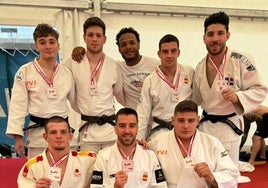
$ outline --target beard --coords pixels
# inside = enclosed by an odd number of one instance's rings
[[[61,146],[56,146],[54,149],[58,151],[61,151],[65,149],[65,147]]]
[[[225,43],[223,44],[218,45],[216,49],[215,48],[213,45],[212,47],[207,45],[206,47],[208,52],[210,55],[215,56],[220,54],[224,51],[226,46]],[[217,44],[212,44],[215,45]],[[219,49],[218,47],[219,45]]]
[[[134,136],[130,138],[126,138],[122,137],[118,138],[118,139],[122,145],[126,146],[130,146],[133,145],[136,140]]]

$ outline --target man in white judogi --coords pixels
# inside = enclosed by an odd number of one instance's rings
[[[178,64],[177,59],[180,54],[179,45],[179,41],[176,36],[168,34],[161,38],[159,44],[159,48],[158,55],[161,60],[161,65],[150,75],[145,79],[142,89],[141,93],[141,97],[137,107],[137,111],[139,115],[139,131],[138,138],[144,138],[148,139],[158,134],[159,132],[174,128],[173,127],[170,122],[171,117],[173,113],[173,109],[178,102],[191,97],[192,91],[191,87],[194,71],[192,67],[186,65]]]
[[[45,132],[43,137],[48,143],[48,147],[42,154],[35,157],[29,160],[22,168],[18,176],[18,187],[21,188],[63,188],[70,188],[79,187],[83,188],[88,187],[90,182],[93,170],[96,154],[93,152],[81,152],[71,151],[70,148],[69,143],[72,139],[73,135],[70,131],[70,127],[68,123],[64,118],[57,116],[53,116],[46,121],[45,128]]]
[[[207,188],[211,187],[228,188],[233,188],[237,187],[237,178],[239,174],[239,171],[218,139],[205,133],[199,132],[196,128],[199,122],[198,109],[197,105],[193,102],[189,100],[186,100],[181,102],[176,106],[174,114],[172,118],[172,123],[174,126],[174,130],[162,133],[158,135],[149,142],[150,147],[156,154],[162,167],[169,188]]]
[[[36,48],[40,53],[40,57],[20,67],[15,76],[10,105],[6,135],[15,139],[15,147],[17,154],[21,157],[25,157],[25,154],[23,138],[24,134],[23,129],[25,121],[25,116],[30,115],[30,121],[26,133],[27,138],[25,146],[26,145],[28,149],[28,157],[31,158],[41,153],[47,147],[47,143],[42,139],[42,135],[44,132],[43,124],[46,119],[56,115],[66,118],[68,117],[69,111],[67,100],[68,99],[71,104],[74,104],[75,96],[75,91],[73,78],[71,72],[65,67],[57,63],[57,56],[59,49],[58,39],[59,35],[57,31],[51,26],[47,24],[38,24],[33,34],[35,42]]]
[[[116,143],[113,146],[102,149],[104,150],[99,151],[95,165],[91,184],[91,188],[99,187],[138,188],[136,187],[143,188],[152,187],[165,188],[167,187],[164,175],[162,171],[156,156],[154,152],[150,150],[145,149],[136,142],[136,137],[138,130],[138,120],[136,111],[130,108],[122,108],[117,112],[116,116],[116,120],[115,131],[117,135],[118,139]]]
[[[239,154],[240,136],[242,134],[243,124],[242,115],[251,111],[261,104],[265,98],[267,93],[267,89],[258,73],[254,60],[249,54],[243,53],[227,48],[226,43],[230,36],[229,27],[229,18],[224,12],[220,12],[211,15],[206,19],[204,24],[205,28],[205,33],[203,39],[208,51],[207,56],[196,66],[193,87],[193,100],[202,107],[204,117],[201,121],[199,128],[202,131],[217,137],[221,141],[231,157],[234,163],[238,165]]]
[[[97,152],[104,147],[113,145],[116,140],[116,136],[113,129],[115,108],[115,103],[114,96],[123,106],[125,103],[123,95],[123,86],[118,64],[112,59],[103,53],[103,46],[106,41],[105,31],[106,27],[103,21],[97,17],[89,17],[84,23],[84,40],[87,46],[86,54],[80,64],[70,59],[64,64],[70,69],[73,75],[76,87],[77,101],[77,107],[81,116],[81,122],[79,131],[81,151],[89,150]]]

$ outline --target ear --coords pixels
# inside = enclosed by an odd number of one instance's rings
[[[34,44],[36,51],[39,51],[37,45],[37,43]]]
[[[84,33],[83,37],[85,43],[86,40],[86,35]]]
[[[43,133],[43,137],[46,142],[47,142],[47,134],[45,133]]]
[[[160,49],[157,53],[158,56],[161,60],[161,54]]]
[[[69,141],[72,141],[73,137],[73,133],[69,133]]]
[[[104,45],[106,42],[107,38],[108,37],[104,36]]]
[[[230,37],[231,33],[229,32],[227,32],[227,41]]]

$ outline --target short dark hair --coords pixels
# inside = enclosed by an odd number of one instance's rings
[[[171,34],[168,34],[164,36],[160,39],[159,44],[159,50],[161,50],[161,44],[171,42],[176,42],[178,46],[179,49],[179,41],[177,37]]]
[[[35,29],[33,33],[33,37],[35,42],[37,41],[37,38],[51,36],[55,37],[58,42],[59,34],[51,25],[44,23],[40,23],[42,24],[38,24]]]
[[[106,31],[106,27],[104,22],[98,17],[90,17],[84,22],[83,27],[84,34],[86,34],[86,30],[90,27],[97,26],[101,27],[103,31],[103,35],[105,35]]]
[[[45,131],[47,134],[48,132],[47,125],[52,122],[56,123],[60,123],[65,122],[67,125],[68,131],[71,132],[71,128],[69,123],[68,123],[67,119],[64,118],[59,116],[53,116],[49,118],[45,121],[44,125]]]
[[[174,113],[175,116],[178,112],[196,112],[198,115],[198,107],[196,103],[191,100],[184,100],[180,102],[176,105]]]
[[[229,31],[229,19],[228,15],[224,12],[220,11],[221,12],[214,13],[210,15],[210,16],[205,19],[204,24],[204,31],[206,34],[207,27],[212,24],[218,24],[216,23],[222,24],[224,25],[227,32]]]
[[[119,47],[119,40],[122,35],[126,33],[130,33],[134,34],[138,42],[140,42],[140,39],[139,34],[136,30],[131,27],[127,27],[129,28],[122,28],[118,33],[116,36],[116,43]]]
[[[136,118],[138,123],[138,115],[136,111],[137,110],[135,110],[131,108],[122,108],[119,110],[118,111],[115,116],[115,123],[117,123],[119,115],[134,115]]]

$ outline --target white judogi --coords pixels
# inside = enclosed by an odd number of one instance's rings
[[[49,118],[56,115],[66,118],[68,116],[69,110],[67,103],[67,97],[73,105],[75,93],[74,84],[71,72],[65,67],[59,64],[58,67],[58,71],[55,75],[53,82],[53,86],[56,90],[57,96],[56,98],[50,98],[48,94],[49,86],[33,65],[35,61],[26,64],[20,67],[15,76],[11,99],[8,119],[8,123],[6,133],[9,137],[11,134],[15,134],[23,136],[23,128],[25,120],[25,116],[28,114],[38,117],[43,118]],[[42,136],[44,132],[44,128],[35,128],[27,131],[27,141],[26,143],[28,147],[45,147],[48,145],[45,141]],[[30,126],[36,123],[30,122],[29,126]]]
[[[68,160],[64,175],[60,186],[58,182],[53,182],[53,186],[50,188],[75,188],[75,187],[79,188],[83,188],[89,185],[91,179],[95,161],[96,160],[95,156],[97,155],[93,152],[81,152],[71,151],[68,157]],[[46,150],[41,155],[33,158],[28,161],[22,168],[18,176],[18,180],[17,180],[19,188],[35,188],[37,180],[44,177],[48,177],[48,174],[50,167],[46,154]]]
[[[142,57],[139,63],[133,66],[129,66],[124,62],[120,62],[119,64],[121,69],[123,80],[124,94],[126,103],[125,107],[130,107],[128,108],[136,109],[138,101],[139,101],[141,89],[145,78],[155,70],[160,63],[160,62],[153,58],[142,56]]]
[[[158,135],[149,142],[150,147],[156,154],[162,167],[169,188],[205,188],[210,187],[205,181],[204,179],[199,177],[195,172],[193,168],[186,168],[183,156],[181,152],[174,133],[174,130],[172,130]],[[237,178],[239,174],[239,171],[218,139],[207,134],[197,131],[193,143],[192,147],[191,156],[193,159],[195,164],[203,162],[207,163],[216,180],[218,184],[219,188],[233,188],[237,187]]]
[[[205,58],[196,66],[193,87],[193,100],[205,110],[208,114],[219,115],[225,115],[235,113],[239,115],[229,118],[237,127],[243,130],[243,125],[242,114],[250,112],[258,106],[265,98],[267,93],[267,89],[260,77],[256,69],[255,63],[253,59],[250,55],[238,52],[228,49],[226,56],[226,63],[223,70],[225,79],[229,87],[233,88],[238,97],[241,105],[237,105],[227,101],[221,96],[221,91],[217,91],[217,82],[219,79],[219,74],[217,74],[211,88],[210,87],[206,78],[206,62],[207,58]],[[217,137],[223,144],[231,157],[235,163],[238,163],[239,148],[240,136],[235,133],[227,124],[219,122],[213,123],[206,121],[199,126],[199,130],[200,130]],[[232,141],[236,145],[230,146]]]
[[[139,139],[148,137],[149,130],[159,125],[152,121],[152,117],[156,117],[163,120],[169,122],[174,112],[174,109],[178,102],[182,101],[191,97],[192,92],[191,85],[192,87],[192,82],[194,71],[192,67],[185,65],[178,64],[178,68],[175,74],[173,84],[175,84],[177,79],[178,70],[180,70],[178,90],[179,96],[179,100],[173,101],[172,96],[174,89],[169,86],[164,80],[160,78],[156,71],[155,71],[145,79],[144,83],[142,88],[140,101],[138,104],[137,109],[139,126],[139,130],[138,137]],[[169,129],[162,128],[161,131],[165,131]],[[156,69],[161,72],[159,68]],[[152,135],[149,136],[152,138]],[[159,133],[154,134],[155,135]]]
[[[103,64],[100,70],[100,74],[96,84],[98,92],[98,95],[91,95],[90,92],[91,71],[87,56],[84,56],[82,62],[78,63],[70,58],[64,65],[68,67],[71,71],[74,78],[77,96],[76,100],[79,113],[84,115],[91,116],[113,115],[115,112],[115,106],[114,96],[124,106],[123,87],[122,80],[118,64],[108,56],[105,56]],[[91,142],[92,143],[97,143],[115,141],[116,137],[113,126],[109,123],[99,126],[98,124],[94,123],[83,129],[80,134],[80,142],[83,143]],[[80,125],[81,126],[87,121],[82,121]]]
[[[166,188],[167,186],[160,166],[154,151],[144,149],[139,145],[137,143],[135,152],[132,160],[133,160],[134,164],[134,168],[133,172],[128,172],[128,180],[124,187],[127,188],[138,188],[157,187]],[[107,187],[113,188],[115,181],[115,175],[117,172],[122,170],[122,166],[123,158],[117,146],[117,142],[113,146],[104,148],[104,149],[99,151],[94,168],[93,176],[91,181],[103,179],[103,183],[99,184],[95,183],[95,184],[91,183],[91,188],[100,187]],[[103,176],[95,176],[97,171],[102,172]],[[156,183],[158,179],[159,183]]]

